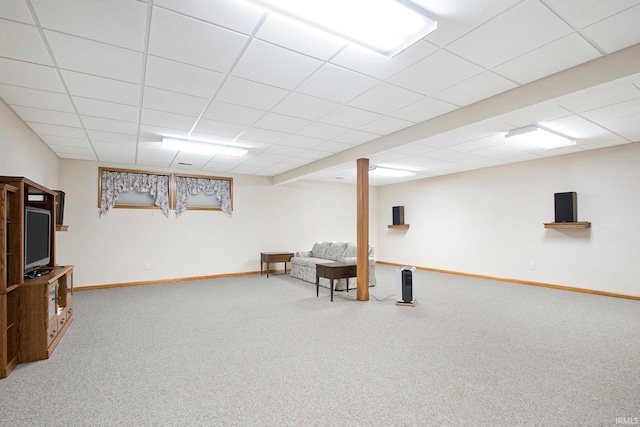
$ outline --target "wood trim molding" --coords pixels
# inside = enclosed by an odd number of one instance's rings
[[[629,295],[603,291],[552,284],[515,279],[495,277],[491,276],[460,272],[433,268],[416,266],[416,269],[421,270],[449,274],[465,276],[475,278],[485,279],[532,286],[542,287],[560,290],[590,294],[604,296],[635,300],[640,301],[640,296]],[[376,263],[392,266],[402,267],[408,265],[380,261],[376,261]]]
[[[134,286],[139,286],[180,282],[194,281],[199,280],[223,278],[236,277],[254,275],[259,275],[261,271],[250,271],[252,272],[231,273],[212,275],[187,277],[179,278],[165,279],[144,281],[128,282],[110,284],[94,285],[78,287],[74,285],[74,292],[77,291],[94,290]]]

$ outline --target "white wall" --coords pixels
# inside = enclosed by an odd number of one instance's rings
[[[51,189],[58,189],[58,158],[13,112],[4,102],[0,101],[0,176],[19,176],[26,177],[39,184]]]
[[[640,224],[637,219],[640,208],[640,144],[636,143],[591,151],[382,187],[378,191],[378,260],[384,261],[495,277],[553,284],[639,296]],[[570,230],[544,229],[543,222],[554,222],[554,192],[577,191],[578,220],[592,222],[592,228]],[[407,231],[386,228],[391,222],[392,206],[405,205],[405,222],[411,225]]]
[[[160,171],[161,169],[72,160],[61,160],[60,187],[66,194],[64,218],[69,230],[57,234],[58,264],[75,264],[75,285],[85,286],[260,271],[259,253],[265,251],[289,251],[310,250],[314,242],[322,240],[356,240],[356,187],[352,185],[301,181],[281,186],[272,186],[270,178],[241,175],[234,176],[234,210],[231,218],[218,211],[188,211],[177,219],[173,210],[167,219],[159,210],[139,209],[113,209],[100,219],[98,215],[98,167],[104,166]],[[373,189],[370,197],[371,213],[375,212],[377,190]],[[370,225],[372,231],[377,229],[374,219]],[[149,270],[142,269],[145,263],[149,263]]]

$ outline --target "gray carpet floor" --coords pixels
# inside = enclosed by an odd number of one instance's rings
[[[76,292],[74,299],[75,320],[50,360],[19,365],[8,378],[0,381],[0,426],[515,426],[585,426],[620,425],[622,421],[640,417],[640,302],[422,271],[414,273],[415,307],[395,306],[396,267],[376,265],[377,287],[370,289],[371,301],[356,302],[355,291],[338,293],[330,303],[328,289],[322,288],[317,299],[314,285],[283,275],[253,276]]]

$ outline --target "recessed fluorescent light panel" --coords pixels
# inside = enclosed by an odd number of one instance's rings
[[[374,175],[392,177],[404,177],[417,175],[414,171],[378,166],[369,166],[369,173]]]
[[[409,0],[248,0],[275,12],[280,13],[324,31],[375,51],[386,56],[391,57],[423,38],[437,28],[437,23],[423,8]]]
[[[169,138],[162,138],[162,148],[181,151],[198,154],[211,155],[220,155],[237,157],[241,157],[248,153],[248,150],[243,148],[200,141],[193,140]]]
[[[513,130],[506,134],[506,138],[509,139],[547,150],[562,147],[573,145],[576,143],[576,140],[558,133],[535,125],[532,125]]]

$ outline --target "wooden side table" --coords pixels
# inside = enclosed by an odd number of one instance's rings
[[[286,265],[291,259],[295,254],[291,252],[261,252],[261,257],[260,274],[263,275],[263,263],[267,264],[266,274],[267,272],[267,279],[269,276],[269,268],[271,263],[284,262],[284,270],[286,274]]]
[[[347,285],[347,292],[349,289],[349,277],[357,277],[357,265],[354,263],[332,262],[330,263],[316,264],[316,296],[319,297],[319,281],[320,277],[329,279],[330,283],[331,301],[333,301],[334,285],[334,279],[339,279],[343,278],[346,279]]]

